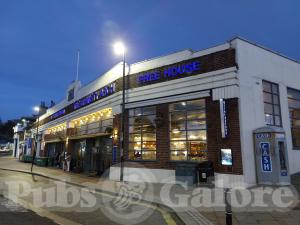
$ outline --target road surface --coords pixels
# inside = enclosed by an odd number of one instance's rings
[[[88,225],[96,225],[103,224],[107,225],[124,224],[141,224],[145,225],[149,224],[164,224],[168,225],[173,224],[182,224],[174,215],[161,208],[157,208],[152,205],[144,204],[138,201],[128,201],[128,198],[113,196],[103,193],[94,192],[75,186],[68,185],[63,182],[54,181],[50,179],[37,176],[33,180],[31,175],[22,173],[0,170],[0,197],[0,212],[1,224],[18,225],[24,225],[28,224],[33,225],[37,224],[50,225],[54,224],[75,225],[81,224]]]

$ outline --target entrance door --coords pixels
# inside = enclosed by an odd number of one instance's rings
[[[99,140],[99,144],[97,147],[98,153],[97,166],[97,170],[99,175],[103,174],[112,164],[112,139],[108,137],[101,137]]]

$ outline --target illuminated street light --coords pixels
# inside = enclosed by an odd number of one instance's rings
[[[116,55],[124,55],[126,51],[126,49],[125,45],[121,42],[116,42],[114,45],[114,51]]]
[[[34,109],[34,111],[39,112],[40,108],[39,106],[35,106]]]
[[[115,54],[124,56],[123,57],[123,69],[122,88],[122,114],[121,129],[121,133],[120,137],[121,139],[120,158],[120,164],[121,162],[120,169],[120,181],[123,181],[124,162],[124,148],[125,130],[125,122],[124,124],[125,118],[125,55],[126,49],[125,45],[121,42],[116,42],[114,45],[114,50]]]
[[[38,113],[37,116],[37,123],[36,130],[35,143],[35,147],[33,153],[31,168],[31,171],[33,177],[33,175],[32,170],[33,172],[33,167],[36,156],[38,141],[39,124],[40,111],[40,107],[39,106],[35,106],[34,109],[34,111]]]

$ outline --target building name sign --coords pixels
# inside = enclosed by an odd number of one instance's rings
[[[50,116],[51,121],[52,120],[57,118],[65,114],[66,113],[66,109],[64,109],[66,108],[62,109],[56,112]]]
[[[60,117],[70,113],[76,110],[86,106],[96,101],[104,98],[116,92],[116,86],[115,82],[114,82],[95,91],[73,103],[60,110],[49,116],[47,121],[51,121],[56,119]]]
[[[181,63],[174,65],[157,69],[141,73],[137,75],[137,82],[141,85],[147,84],[156,81],[165,80],[179,77],[183,77],[197,71],[201,71],[201,64],[199,60],[189,62]]]
[[[73,107],[74,110],[76,110],[92,103],[96,101],[106,97],[114,93],[115,93],[115,83],[111,83],[113,84],[108,85],[97,90],[93,92],[87,96],[79,100],[74,102]]]

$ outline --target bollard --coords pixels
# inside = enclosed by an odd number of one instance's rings
[[[225,204],[225,209],[226,221],[226,225],[232,225],[232,210],[230,202],[231,194],[231,192],[229,188],[225,188],[224,190]]]

